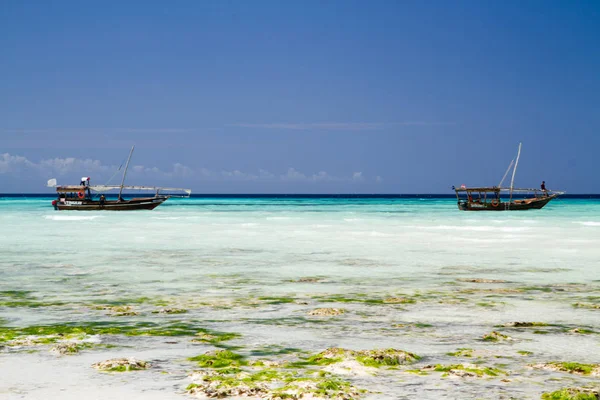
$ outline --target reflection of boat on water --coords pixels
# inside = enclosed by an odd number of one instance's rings
[[[83,180],[80,186],[75,185],[67,186],[56,186],[56,180],[53,179],[48,182],[49,186],[55,186],[59,198],[51,203],[56,210],[101,210],[116,211],[139,210],[151,210],[158,206],[171,197],[189,197],[191,190],[179,188],[171,188],[140,186],[125,186],[124,183],[129,163],[134,147],[132,147],[125,168],[121,185],[98,185],[92,186],[86,185]],[[122,194],[124,189],[129,190],[154,191],[154,196],[140,197],[128,199],[123,199]],[[116,200],[109,200],[105,198],[104,193],[109,191],[120,190]]]
[[[465,211],[500,211],[519,210],[540,209],[553,199],[565,192],[536,189],[513,188],[515,174],[519,159],[521,150],[521,144],[519,144],[519,148],[516,160],[512,160],[499,185],[491,187],[467,187],[463,185],[459,188],[454,188],[457,198],[459,209]],[[512,174],[511,185],[507,189],[501,186],[512,167]],[[520,199],[514,199],[515,194]],[[503,192],[507,195],[502,196]]]

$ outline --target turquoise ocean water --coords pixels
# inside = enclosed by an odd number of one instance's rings
[[[592,378],[530,367],[548,361],[600,363],[600,226],[600,199],[560,198],[542,209],[522,212],[459,212],[454,198],[218,197],[171,199],[153,211],[125,212],[54,212],[50,197],[0,197],[0,325],[9,329],[62,324],[87,326],[98,321],[123,326],[167,326],[178,324],[240,335],[227,343],[249,358],[264,348],[291,348],[313,353],[335,346],[353,349],[396,348],[414,352],[424,357],[414,367],[475,361],[447,355],[463,347],[481,352],[476,362],[503,370],[507,374],[483,379],[448,378],[436,372],[423,376],[398,369],[365,376],[345,376],[351,383],[368,391],[364,398],[537,398],[544,392],[568,386],[589,384]],[[90,335],[93,340],[111,345],[66,357],[55,357],[44,345],[0,347],[1,398],[81,398],[83,385],[99,396],[127,396],[133,398],[186,398],[184,391],[194,366],[185,358],[215,349],[214,343],[195,343],[185,336]],[[133,356],[152,361],[156,368],[117,380],[90,368],[92,363],[115,356]],[[311,310],[325,307],[342,308],[345,314],[329,318],[311,318]],[[534,330],[503,326],[517,321],[534,321],[549,324]],[[481,340],[490,331],[500,331],[512,338],[497,344]],[[107,306],[127,306],[138,315],[115,315]],[[152,313],[164,307],[186,309],[186,314]],[[15,364],[25,373],[12,374]]]

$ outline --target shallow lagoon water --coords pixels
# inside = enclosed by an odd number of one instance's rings
[[[225,343],[251,359],[261,356],[282,357],[262,350],[287,347],[314,354],[331,347],[363,350],[389,347],[414,352],[422,357],[416,364],[396,369],[381,369],[373,375],[344,377],[366,391],[362,398],[498,398],[539,399],[543,392],[593,383],[593,377],[534,369],[527,366],[552,361],[600,363],[600,296],[600,199],[558,199],[539,211],[484,213],[459,212],[452,198],[208,198],[171,199],[155,210],[128,213],[56,212],[50,206],[51,198],[0,198],[0,323],[5,329],[58,324],[86,325],[103,322],[122,327],[143,324],[165,328],[174,324],[213,331],[240,334]],[[57,356],[49,352],[50,345],[0,347],[0,395],[4,398],[104,398],[185,399],[189,373],[198,367],[186,359],[220,347],[223,343],[192,343],[193,336],[129,336],[117,333],[89,335],[107,346],[90,347],[75,355]],[[504,370],[504,375],[479,379],[406,372],[431,364],[451,364],[471,362]],[[92,363],[119,356],[134,357],[152,362],[150,370],[116,374],[101,373],[91,368]],[[311,317],[309,311],[325,307],[343,308],[346,313],[332,317]],[[481,338],[493,330],[510,336],[511,341],[487,342]],[[549,324],[534,329],[502,326],[519,320]],[[114,315],[106,306],[128,306],[138,315]],[[465,358],[447,355],[461,348],[474,349],[480,356]],[[185,309],[183,314],[152,313],[167,307]],[[390,298],[407,298],[410,302],[385,302]]]

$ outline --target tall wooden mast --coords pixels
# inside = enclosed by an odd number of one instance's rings
[[[513,171],[511,180],[510,193],[510,202],[512,202],[513,189],[514,181],[515,176],[519,160],[521,149],[522,143],[519,143],[518,153]]]
[[[121,185],[120,184],[120,189],[118,199],[120,201],[122,197],[121,196],[123,189],[127,171],[130,160],[131,157],[135,146],[132,146],[129,156],[127,160],[126,166],[124,172]]]

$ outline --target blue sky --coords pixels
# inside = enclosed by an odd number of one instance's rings
[[[600,193],[597,158],[600,145],[600,3],[596,1],[296,1],[129,1],[125,2],[31,1],[1,1],[0,7],[0,192],[44,192],[46,180],[55,176],[60,183],[77,183],[82,174],[91,176],[93,183],[106,183],[135,143],[130,184],[186,186],[199,193],[448,193],[452,184],[497,185],[522,140],[523,150],[515,184],[535,188],[545,179],[548,187],[576,193]]]

